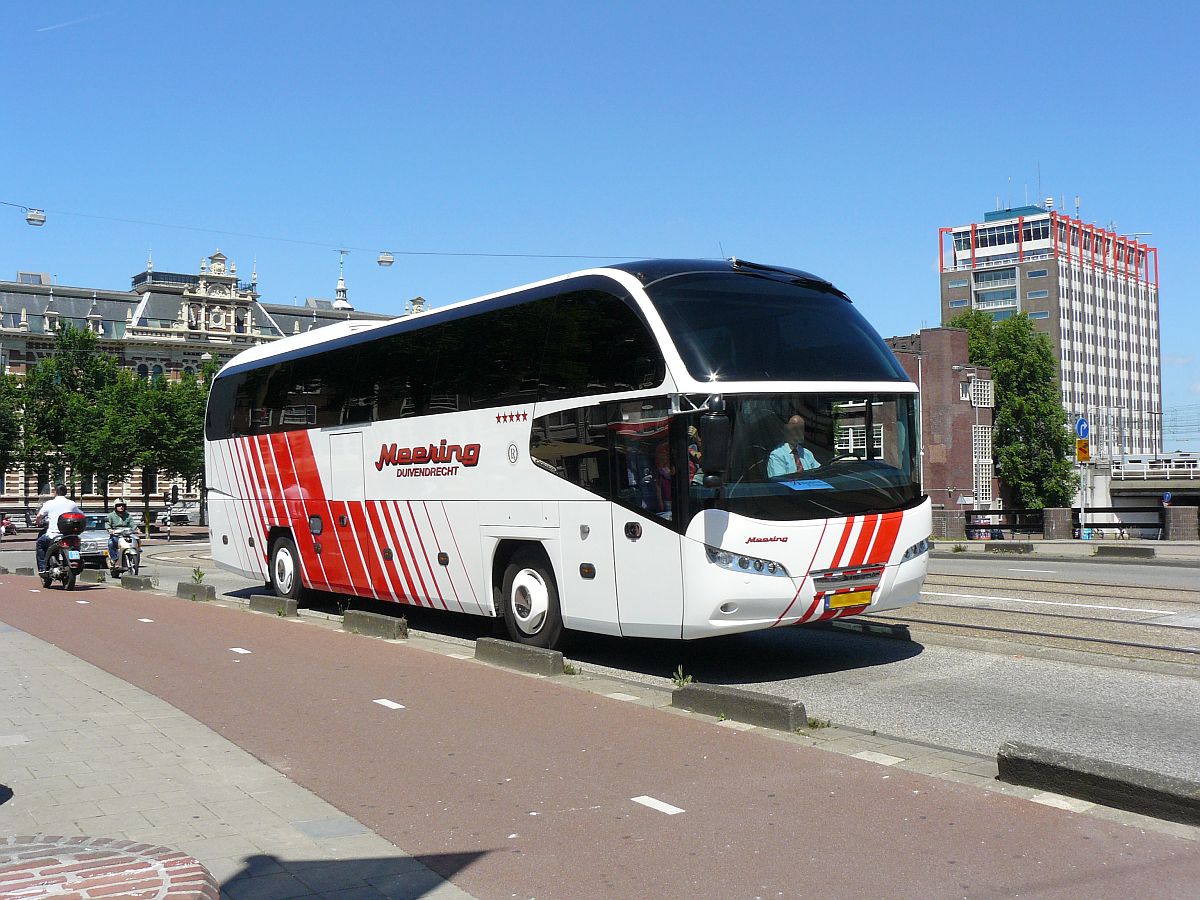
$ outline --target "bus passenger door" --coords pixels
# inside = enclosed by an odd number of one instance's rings
[[[642,402],[621,403],[610,423],[614,467],[613,502],[611,506],[613,544],[617,578],[617,603],[622,635],[681,639],[683,618],[683,590],[680,534],[675,531],[672,516],[675,472],[670,451],[671,420],[665,407]],[[681,421],[673,429],[678,432],[683,426]]]
[[[636,637],[681,638],[683,615],[683,586],[680,536],[666,523],[661,524],[613,504],[612,513],[614,554],[617,576],[617,599],[622,635]]]
[[[609,502],[598,500],[562,501],[558,503],[561,558],[560,583],[560,603],[566,627],[587,631],[618,636],[622,634],[618,619],[616,569],[613,554],[613,536]],[[581,570],[581,566],[591,566],[592,577],[585,577],[586,569]]]

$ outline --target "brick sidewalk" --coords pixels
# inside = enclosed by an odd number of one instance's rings
[[[43,897],[53,897],[62,900],[91,900],[95,898],[174,898],[178,900],[216,900],[220,890],[213,876],[195,859],[171,848],[115,839],[32,835],[0,838],[0,891],[5,896],[34,900]]]

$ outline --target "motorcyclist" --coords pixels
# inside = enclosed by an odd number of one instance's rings
[[[109,535],[108,547],[111,564],[115,566],[120,562],[118,545],[119,533],[126,530],[132,534],[135,530],[134,522],[132,516],[128,511],[126,502],[122,499],[118,499],[114,505],[114,509],[107,515],[107,528]]]
[[[77,513],[81,512],[77,504],[66,496],[67,490],[65,484],[57,484],[55,490],[55,496],[43,503],[34,519],[35,526],[45,526],[46,531],[37,538],[35,553],[37,570],[40,575],[45,569],[46,553],[51,543],[61,538],[62,534],[58,527],[58,520],[62,514],[72,512]]]

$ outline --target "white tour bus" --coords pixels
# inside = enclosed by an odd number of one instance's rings
[[[268,582],[284,598],[326,591],[502,618],[515,641],[554,647],[565,628],[616,635],[685,639],[825,620],[916,603],[926,571],[932,508],[918,480],[918,389],[846,296],[822,278],[799,271],[738,261],[656,260],[592,269],[384,323],[342,323],[247,350],[224,366],[212,385],[206,420],[206,465],[213,557],[222,567]]]

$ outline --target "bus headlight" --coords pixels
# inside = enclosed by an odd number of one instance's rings
[[[733,554],[724,550],[705,545],[706,554],[710,562],[728,570],[748,573],[752,571],[756,574],[760,574],[769,576],[790,577],[785,567],[779,562],[738,554]]]
[[[928,552],[931,548],[931,542],[927,539],[923,539],[906,550],[901,560],[901,563],[914,559],[923,554]]]

